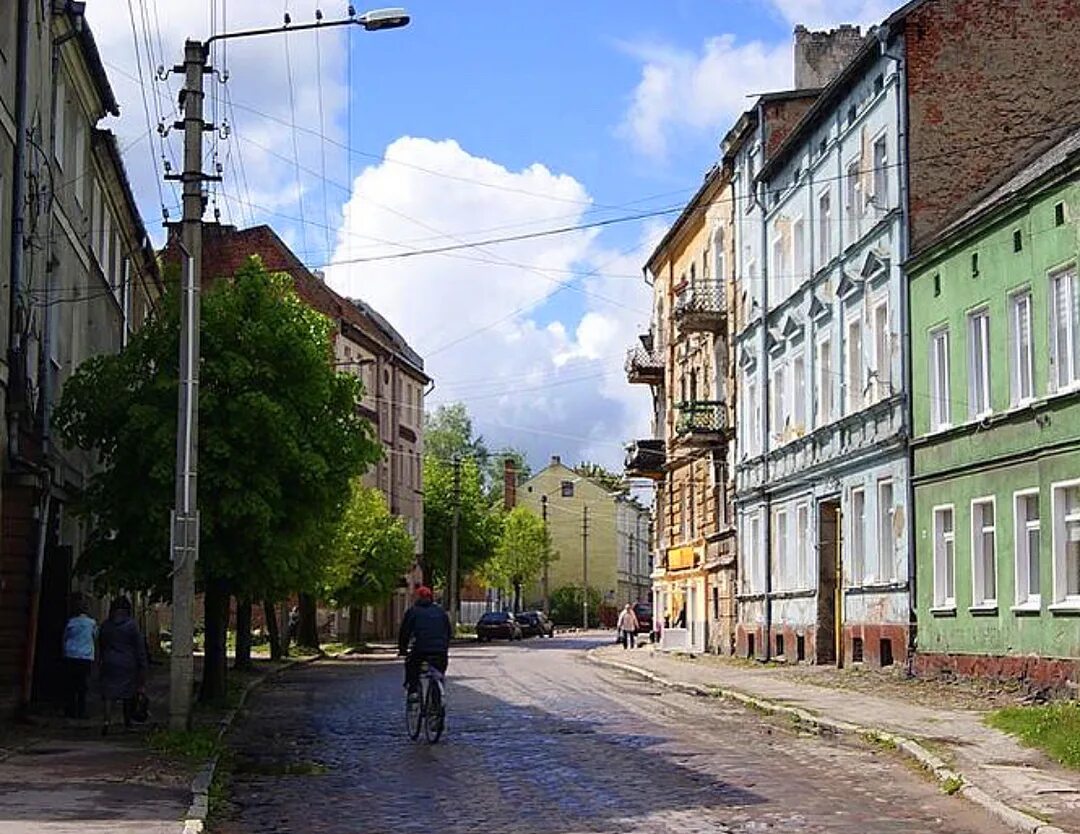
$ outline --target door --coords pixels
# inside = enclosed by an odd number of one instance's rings
[[[62,650],[63,637],[68,615],[72,564],[72,547],[52,544],[46,548],[44,556],[34,668],[34,700],[40,702],[61,701],[65,690]]]
[[[838,591],[840,587],[839,564],[840,544],[839,540],[840,526],[839,522],[840,504],[838,498],[819,502],[818,539],[817,545],[818,563],[817,622],[815,637],[815,662],[819,664],[836,664],[838,660],[837,646],[838,626],[837,620],[838,606]]]

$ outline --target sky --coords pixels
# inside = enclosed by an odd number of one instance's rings
[[[423,357],[435,384],[426,405],[464,401],[490,449],[523,449],[536,469],[557,453],[567,463],[589,460],[620,470],[627,441],[651,436],[649,391],[625,382],[624,352],[648,326],[652,294],[642,278],[642,263],[718,156],[718,142],[754,94],[791,86],[792,27],[879,22],[894,4],[884,0],[412,0],[408,28],[373,33],[352,26],[231,41],[211,55],[216,74],[207,77],[206,116],[223,128],[205,138],[206,171],[222,170],[205,218],[242,226],[268,223],[340,293],[365,300],[386,316]],[[295,24],[313,21],[317,2],[326,22],[347,16],[348,3],[337,0],[87,0],[87,14],[122,112],[101,124],[117,133],[148,231],[161,243],[163,209],[178,220],[179,193],[161,179],[165,165],[180,170],[182,133],[158,134],[157,124],[175,121],[179,75],[158,78],[157,69],[180,62],[185,38],[281,24],[287,12]],[[604,225],[510,242],[495,239],[593,223]]]

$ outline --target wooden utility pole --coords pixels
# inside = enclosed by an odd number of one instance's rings
[[[546,494],[541,496],[542,519],[544,532],[544,546],[545,550],[544,555],[542,584],[543,604],[543,610],[546,615],[550,614],[549,591],[549,566],[551,555],[548,528],[548,497]]]
[[[583,585],[582,616],[583,616],[582,625],[584,630],[588,630],[588,561],[587,557],[589,520],[588,519],[588,507],[583,505],[582,532]]]
[[[453,507],[451,533],[451,544],[450,565],[447,594],[448,607],[452,625],[456,627],[459,620],[458,585],[459,558],[458,547],[458,539],[460,516],[461,468],[461,460],[459,455],[455,454],[453,458]]]

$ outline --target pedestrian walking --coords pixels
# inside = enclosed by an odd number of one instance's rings
[[[86,702],[90,677],[95,659],[98,628],[96,621],[87,614],[85,601],[81,594],[76,594],[71,597],[70,608],[72,615],[65,625],[62,650],[66,681],[66,692],[65,715],[70,718],[85,719],[87,715]]]
[[[104,711],[103,735],[108,735],[114,702],[121,701],[124,726],[130,728],[133,718],[136,696],[144,692],[148,661],[145,642],[132,615],[131,601],[124,597],[119,597],[111,603],[109,617],[100,629],[101,688]]]
[[[636,615],[631,604],[627,603],[620,615],[617,622],[617,627],[624,650],[636,647],[636,637],[639,625]]]

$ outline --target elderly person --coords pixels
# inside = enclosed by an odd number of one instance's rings
[[[636,647],[636,637],[639,627],[639,623],[635,613],[631,604],[627,602],[617,621],[617,628],[624,650]]]
[[[90,677],[94,661],[98,630],[97,622],[87,614],[85,601],[81,594],[76,594],[71,597],[70,604],[72,615],[66,623],[62,647],[67,684],[65,714],[70,718],[85,719],[87,716],[86,701]]]
[[[132,724],[132,712],[136,694],[144,690],[148,662],[145,642],[132,615],[131,602],[125,597],[119,597],[112,602],[108,619],[102,624],[99,635],[101,670],[100,680],[104,709],[104,721],[102,735],[107,735],[110,727],[113,706],[116,701],[121,701],[124,726],[129,729]]]

